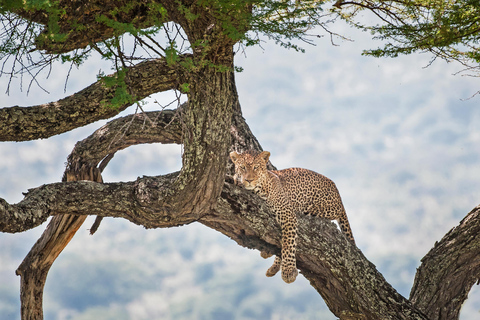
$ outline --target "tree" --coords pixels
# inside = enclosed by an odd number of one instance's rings
[[[307,28],[316,24],[325,25],[316,2],[290,3],[281,2],[237,3],[203,2],[164,2],[159,5],[148,2],[103,2],[99,5],[91,0],[85,4],[65,2],[18,8],[6,2],[4,20],[8,31],[3,34],[4,59],[13,59],[10,76],[15,76],[17,64],[35,80],[35,70],[47,67],[56,59],[79,65],[93,49],[114,62],[116,73],[112,76],[102,76],[96,83],[73,95],[55,103],[25,108],[16,107],[0,109],[3,127],[0,135],[4,141],[19,141],[49,137],[98,120],[111,117],[132,104],[155,92],[177,89],[188,95],[188,103],[174,110],[132,115],[114,120],[77,144],[69,157],[63,181],[30,190],[23,201],[14,205],[1,201],[0,231],[13,233],[36,227],[50,216],[54,216],[44,233],[17,271],[22,278],[22,318],[42,318],[42,293],[49,267],[88,215],[98,215],[97,226],[103,216],[121,217],[149,228],[173,227],[193,222],[199,222],[227,235],[241,245],[273,253],[279,253],[279,228],[256,196],[233,185],[230,166],[227,162],[228,150],[262,149],[242,117],[233,77],[233,47],[235,43],[255,44],[259,41],[255,32],[265,33],[285,46],[298,49],[289,39],[303,37]],[[302,217],[300,225],[300,241],[297,259],[300,270],[322,296],[333,313],[340,318],[374,319],[379,318],[455,318],[472,285],[478,278],[478,206],[454,229],[441,240],[423,260],[409,300],[405,299],[390,286],[356,247],[346,241],[330,223]],[[141,143],[181,143],[184,149],[182,171],[163,176],[138,178],[135,182],[102,184],[101,173],[116,151]],[[131,34],[134,43],[130,54],[123,41],[125,32]],[[33,46],[46,52],[37,60],[29,54]],[[166,30],[166,44],[153,37]],[[152,57],[134,64],[145,51]],[[85,14],[78,17],[79,7]],[[168,30],[161,27],[168,22]]]

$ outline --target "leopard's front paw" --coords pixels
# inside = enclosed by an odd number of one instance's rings
[[[298,274],[298,270],[294,267],[290,266],[291,267],[286,267],[282,268],[282,279],[287,283],[291,283],[295,281]]]
[[[280,269],[280,264],[274,264],[267,270],[266,275],[268,277],[272,277],[277,274]]]

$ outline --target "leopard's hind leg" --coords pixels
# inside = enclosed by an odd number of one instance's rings
[[[344,209],[343,212],[339,215],[337,219],[339,223],[340,228],[347,238],[352,241],[353,244],[355,244],[355,242],[351,228],[347,217],[346,214],[346,213]]]

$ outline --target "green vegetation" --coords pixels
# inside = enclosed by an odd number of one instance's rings
[[[450,61],[457,61],[463,64],[470,73],[478,75],[480,59],[480,2],[475,0],[424,0],[390,1],[380,0],[382,1],[347,1],[340,5],[340,13],[344,19],[358,27],[370,32],[378,39],[384,41],[385,45],[381,48],[366,50],[364,54],[379,57],[396,57],[401,54],[409,54],[415,52],[431,52],[434,58],[438,57]],[[379,23],[373,25],[356,21],[357,17],[366,10],[372,12],[378,19]]]

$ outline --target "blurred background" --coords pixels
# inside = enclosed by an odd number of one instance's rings
[[[358,246],[392,285],[407,299],[419,261],[447,231],[456,226],[467,213],[480,203],[480,96],[474,96],[480,89],[480,79],[454,74],[463,69],[457,64],[435,61],[431,64],[429,54],[419,54],[393,59],[378,59],[362,56],[362,50],[379,46],[369,35],[339,24],[334,29],[355,41],[335,40],[335,45],[326,37],[315,40],[316,46],[304,45],[306,54],[284,49],[267,40],[261,47],[239,49],[235,64],[245,70],[235,75],[244,117],[265,150],[270,150],[272,162],[280,169],[294,166],[308,168],[323,174],[335,181],[343,199]],[[221,234],[198,224],[169,229],[146,230],[121,219],[105,219],[94,237],[87,234],[94,218],[89,218],[54,264],[48,276],[44,297],[45,319],[335,319],[315,290],[300,276],[294,284],[286,285],[279,276],[267,278],[263,275],[273,261],[261,259],[259,252],[243,248]],[[20,201],[26,189],[61,180],[67,157],[76,142],[88,136],[106,122],[98,122],[46,140],[17,143],[0,142],[0,197],[11,203]],[[21,87],[19,78],[6,95],[7,78],[0,78],[0,107],[33,105],[54,101],[76,92],[95,81],[99,70],[110,73],[110,65],[93,56],[80,69],[72,71],[64,93],[65,81],[69,66],[58,64],[48,79],[39,79],[49,95],[34,85],[27,94],[27,81]],[[182,147],[171,145],[146,145],[128,148],[115,156],[103,173],[105,182],[130,181],[142,175],[160,175],[180,169]],[[14,271],[45,228],[46,224],[20,234],[0,234],[0,319],[20,319],[19,280]],[[478,319],[480,312],[480,290],[475,285],[462,311],[461,320]],[[144,110],[156,110],[174,99],[174,93],[163,93],[149,98]],[[136,111],[132,107],[119,114],[123,116]]]

